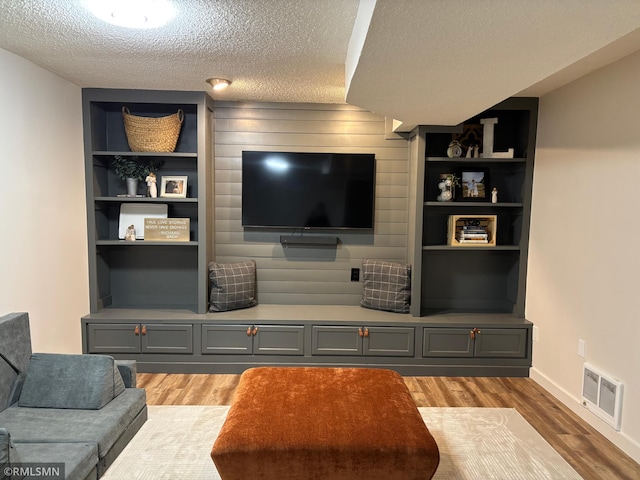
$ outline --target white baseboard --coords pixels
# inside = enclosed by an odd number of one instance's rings
[[[582,406],[581,399],[573,396],[535,368],[531,368],[530,373],[530,378],[536,382],[581,418],[629,456],[636,462],[640,464],[640,444],[633,439],[627,436],[624,432],[624,424],[621,431],[617,431],[592,413],[586,408]]]

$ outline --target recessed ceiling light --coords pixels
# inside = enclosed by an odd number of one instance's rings
[[[144,29],[155,28],[164,25],[175,16],[175,9],[172,3],[168,0],[84,0],[84,6],[97,17],[106,22],[123,27]]]
[[[210,78],[205,81],[210,84],[213,89],[213,90],[218,91],[223,90],[229,86],[232,82],[229,80],[221,78]]]

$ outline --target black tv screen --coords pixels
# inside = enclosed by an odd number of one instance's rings
[[[375,154],[311,153],[242,151],[242,225],[248,227],[296,228],[321,229],[373,229],[375,176]]]

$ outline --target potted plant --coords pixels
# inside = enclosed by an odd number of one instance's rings
[[[137,193],[138,181],[143,180],[152,172],[155,173],[160,165],[152,160],[140,161],[137,156],[127,157],[119,155],[115,155],[112,163],[115,174],[120,178],[127,183],[127,195],[135,197]]]

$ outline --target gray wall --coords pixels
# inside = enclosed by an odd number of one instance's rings
[[[215,127],[215,214],[215,232],[214,241],[215,261],[222,263],[255,259],[258,269],[258,299],[259,303],[353,305],[359,304],[363,283],[350,282],[350,268],[361,266],[364,257],[401,262],[407,262],[408,148],[406,140],[399,138],[385,139],[385,119],[367,111],[347,105],[269,103],[216,102],[214,107]],[[241,225],[241,150],[257,150],[352,153],[376,153],[376,167],[375,228],[373,234],[340,231],[325,234],[339,236],[338,247],[282,247],[279,241],[280,234],[291,234],[292,230],[243,229]]]

